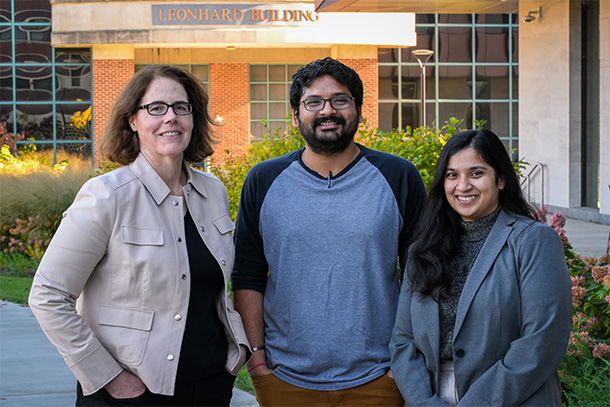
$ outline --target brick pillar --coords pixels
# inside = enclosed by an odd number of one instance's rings
[[[378,106],[378,89],[379,83],[378,64],[376,59],[351,59],[341,58],[340,61],[355,70],[359,75],[363,83],[364,95],[362,109],[362,115],[367,121],[368,128],[370,129],[378,127],[379,123]]]
[[[100,163],[101,157],[98,147],[111,111],[114,105],[116,99],[124,86],[134,74],[134,59],[93,59],[92,64],[93,86],[93,121],[94,161],[96,166]]]
[[[213,63],[209,65],[210,71],[209,87],[210,99],[210,113],[214,119],[218,114],[226,124],[216,129],[217,133],[222,137],[222,142],[214,147],[215,152],[212,157],[215,163],[223,162],[227,156],[225,150],[229,150],[232,155],[243,155],[250,144],[249,79],[249,65],[245,63]]]

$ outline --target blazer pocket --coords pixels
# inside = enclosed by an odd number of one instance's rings
[[[135,227],[136,226],[123,225],[121,228],[121,240],[125,243],[136,245],[148,245],[163,246],[163,230],[159,229]]]
[[[118,361],[131,366],[136,366],[142,363],[143,358],[152,326],[155,312],[147,310],[133,309],[114,306],[103,306],[100,310],[99,318],[100,330],[99,337],[104,346]]]
[[[223,215],[223,216],[212,221],[212,222],[219,232],[219,233],[224,235],[225,234],[231,232],[235,229],[235,226],[231,219],[229,215]]]

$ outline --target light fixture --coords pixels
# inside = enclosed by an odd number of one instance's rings
[[[528,23],[532,22],[536,20],[536,18],[542,19],[542,16],[541,7],[538,7],[538,10],[530,11],[527,15],[522,18],[523,23]]]
[[[421,97],[420,120],[420,126],[425,127],[426,113],[425,97],[426,91],[426,81],[425,68],[426,64],[435,52],[433,50],[423,49],[416,49],[411,52],[413,56],[417,59],[421,69]]]
[[[236,46],[227,46],[226,49],[228,51],[232,51],[236,50]]]

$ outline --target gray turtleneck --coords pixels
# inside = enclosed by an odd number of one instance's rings
[[[451,265],[453,276],[451,284],[446,292],[439,300],[440,357],[443,360],[453,360],[453,336],[457,310],[460,297],[469,273],[495,222],[500,210],[499,206],[494,212],[480,219],[473,221],[461,221],[462,232],[461,235],[462,244],[458,255]]]

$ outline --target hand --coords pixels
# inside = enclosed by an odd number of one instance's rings
[[[229,371],[229,373],[236,377],[242,367],[244,365],[246,356],[248,352],[248,348],[244,345],[240,345],[240,358],[235,368],[234,369]]]
[[[394,376],[392,371],[390,370],[392,369],[388,369],[386,373],[389,378],[394,379]]]
[[[260,365],[250,371],[249,372],[249,373],[251,377],[255,377],[267,375],[272,373],[272,369],[271,369],[266,365]]]
[[[124,370],[121,373],[105,386],[105,390],[115,399],[128,399],[137,397],[145,393],[146,387],[142,381],[136,376]]]
[[[247,367],[248,365],[248,372],[251,377],[256,377],[271,374],[272,370],[266,365],[265,351],[264,350],[255,352],[252,357],[249,361]]]

